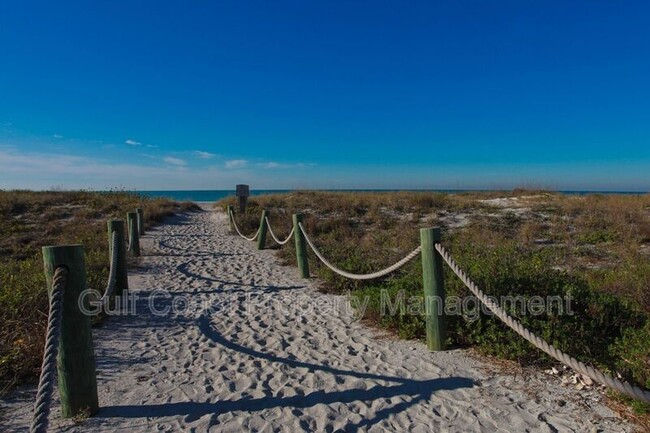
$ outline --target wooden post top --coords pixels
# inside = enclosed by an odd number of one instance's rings
[[[249,189],[249,185],[239,184],[240,185],[236,185],[236,196],[239,197],[248,197],[250,194]]]

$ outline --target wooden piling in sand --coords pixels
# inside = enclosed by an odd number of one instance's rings
[[[268,210],[263,210],[261,215],[259,233],[257,241],[257,249],[262,251],[265,247],[267,230],[268,228],[266,220],[268,214]]]
[[[426,323],[426,339],[428,349],[432,351],[445,350],[446,328],[446,323],[444,310],[445,304],[445,295],[443,275],[443,260],[439,253],[435,250],[435,244],[441,242],[441,233],[440,228],[422,228],[420,232],[422,252],[421,252],[422,260]]]
[[[113,252],[112,253],[113,243],[112,238],[113,232],[117,232],[118,239],[117,241],[118,245],[117,262],[115,265],[117,266],[116,275],[116,284],[114,294],[117,296],[128,290],[128,277],[126,263],[126,246],[125,242],[126,236],[126,232],[125,221],[121,219],[112,219],[107,222],[109,250],[109,260],[111,260]]]
[[[138,234],[141,236],[145,234],[144,225],[144,216],[143,209],[139,208],[136,209],[137,217]]]
[[[139,240],[139,236],[137,224],[137,212],[127,212],[127,222],[129,233],[129,252],[135,257],[139,257],[141,253],[140,249]]]
[[[234,208],[232,205],[228,205],[227,208],[228,218],[230,230],[230,233],[234,233],[235,231],[233,216],[234,214]]]
[[[303,234],[298,224],[303,221],[303,214],[293,214],[292,218],[293,222],[297,264],[301,278],[308,278],[310,277],[307,253],[306,242]]]
[[[52,289],[52,280],[56,269],[61,265],[68,269],[63,297],[62,315],[57,363],[58,371],[58,386],[60,395],[62,416],[67,418],[85,414],[91,415],[97,412],[99,407],[98,403],[95,360],[93,347],[90,316],[82,312],[79,305],[79,297],[86,288],[86,275],[84,259],[84,248],[80,245],[42,247],[45,274],[50,294]]]

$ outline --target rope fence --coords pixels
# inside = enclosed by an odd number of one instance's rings
[[[440,242],[440,229],[421,229],[422,244],[396,263],[384,269],[369,274],[356,274],[340,269],[327,260],[307,233],[302,223],[302,215],[298,214],[294,215],[294,226],[288,237],[284,241],[280,241],[273,232],[267,218],[263,215],[264,221],[273,239],[280,245],[285,245],[294,234],[296,238],[296,254],[301,268],[301,259],[305,260],[305,252],[302,243],[303,239],[317,257],[325,266],[338,275],[355,280],[368,280],[383,277],[399,269],[419,254],[422,254],[424,287],[426,300],[437,297],[444,299],[444,286],[442,274],[442,263],[446,263],[452,271],[477,298],[506,325],[534,346],[577,372],[632,398],[650,403],[650,391],[620,380],[589,366],[556,348],[523,326],[521,322],[511,316],[481,290],[456,263]],[[444,309],[434,308],[426,313],[427,346],[432,350],[444,350],[445,328]],[[252,239],[242,235],[234,222],[233,213],[228,209],[236,230],[244,239],[254,240],[261,230]],[[308,277],[308,271],[304,275],[301,269],[302,277]],[[302,266],[307,267],[305,262]]]
[[[43,246],[43,255],[46,277],[51,277],[48,318],[43,358],[30,430],[31,433],[47,433],[53,392],[58,370],[58,378],[62,416],[71,417],[84,413],[92,414],[98,410],[96,375],[90,317],[86,314],[81,313],[78,301],[86,287],[84,263],[84,251],[82,245]],[[128,286],[125,254],[127,250],[125,240],[126,228],[124,219],[108,220],[110,259],[109,277],[103,294],[99,302],[105,306],[113,296],[127,290]],[[139,235],[144,231],[142,212],[139,208],[137,213],[128,213],[127,217],[130,241],[128,250],[136,257],[140,255]],[[74,326],[63,326],[67,323],[74,323]]]

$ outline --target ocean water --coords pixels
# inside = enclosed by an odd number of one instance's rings
[[[136,191],[135,193],[148,197],[157,198],[167,198],[178,201],[211,202],[230,196],[235,196],[235,190],[176,190],[174,191]],[[251,190],[250,193],[251,196],[275,193],[284,193],[291,192],[288,190]]]
[[[135,193],[148,197],[157,198],[167,198],[178,201],[212,202],[226,197],[235,195],[234,189],[232,190],[197,190],[145,191],[135,191]],[[612,191],[556,191],[560,193],[574,195],[599,194],[645,194],[648,192]],[[326,190],[324,191],[365,192],[381,192],[404,191],[397,189],[341,189],[339,190]],[[254,196],[268,194],[289,193],[294,190],[251,190],[249,195]],[[477,191],[479,190],[413,190],[411,191],[430,192],[437,192],[456,193]]]

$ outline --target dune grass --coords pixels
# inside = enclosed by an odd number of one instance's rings
[[[583,360],[650,389],[650,195],[601,195],[571,196],[540,191],[515,190],[511,192],[465,193],[453,194],[422,192],[298,192],[252,197],[245,215],[237,214],[236,218],[245,235],[257,231],[261,209],[267,209],[274,232],[282,238],[291,230],[291,213],[305,213],[305,228],[326,257],[337,266],[351,272],[366,273],[388,266],[403,257],[419,244],[419,228],[437,226],[443,227],[443,243],[461,266],[489,295],[522,296],[526,302],[533,296],[570,298],[571,315],[555,311],[536,316],[522,314],[514,309],[509,312],[555,346]],[[359,282],[340,277],[319,263],[313,254],[309,254],[312,273],[323,280],[322,291],[349,294],[361,305],[368,300],[364,319],[397,333],[404,338],[424,338],[424,317],[401,310],[395,315],[381,315],[382,292],[394,303],[401,295],[422,301],[421,263],[415,260],[393,275],[378,281]],[[550,365],[553,361],[520,338],[492,316],[478,312],[473,321],[461,316],[449,317],[449,345],[472,346],[485,353],[516,361],[523,365]],[[469,296],[469,292],[445,266],[447,295]],[[291,244],[277,251],[287,264],[295,264],[295,248]],[[218,207],[235,204],[232,197],[217,202]],[[633,403],[637,412],[648,412],[648,405]],[[267,239],[267,246],[275,248],[273,240]]]
[[[7,390],[15,385],[38,377],[41,361],[47,317],[48,303],[41,250],[41,246],[79,243],[84,246],[89,288],[103,291],[108,275],[109,264],[106,220],[112,218],[125,218],[126,211],[134,211],[137,206],[144,210],[145,227],[161,222],[165,217],[194,208],[193,203],[177,203],[163,199],[148,199],[137,195],[120,192],[96,193],[79,191],[67,192],[0,191],[0,391]]]

